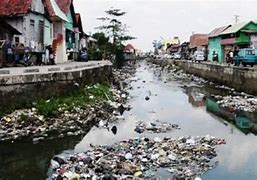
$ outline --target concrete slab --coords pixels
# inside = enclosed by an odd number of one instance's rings
[[[90,61],[88,62],[70,62],[62,64],[52,65],[43,66],[23,67],[14,67],[4,68],[0,69],[0,79],[1,81],[1,77],[7,77],[5,76],[11,77],[9,76],[25,75],[29,73],[40,74],[47,74],[58,71],[59,72],[73,71],[74,70],[82,69],[95,66],[95,67],[107,65],[111,65],[111,62],[109,61]]]

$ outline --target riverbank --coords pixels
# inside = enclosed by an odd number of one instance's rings
[[[194,96],[194,94],[217,94],[226,96],[227,90],[221,87],[211,88],[190,79],[177,79],[165,69],[145,62],[140,62],[137,66],[136,74],[132,78],[124,77],[126,83],[116,83],[119,84],[128,84],[129,99],[127,104],[133,108],[129,111],[125,111],[119,121],[113,123],[109,123],[109,130],[103,126],[94,126],[87,130],[86,134],[81,136],[73,136],[44,141],[34,144],[32,142],[20,143],[0,143],[0,158],[2,163],[0,163],[0,174],[5,179],[24,179],[28,180],[41,179],[46,179],[47,173],[50,168],[51,159],[58,159],[54,157],[59,157],[65,160],[74,160],[74,164],[68,164],[68,167],[77,167],[78,172],[81,171],[78,157],[86,152],[93,152],[92,156],[94,156],[94,148],[102,147],[118,147],[122,144],[126,145],[130,152],[120,154],[121,165],[129,165],[131,160],[124,160],[124,157],[130,158],[132,153],[132,158],[137,160],[144,165],[145,158],[149,158],[157,159],[149,162],[156,162],[165,160],[172,161],[169,157],[173,159],[175,154],[177,159],[174,161],[185,162],[189,159],[192,162],[190,151],[186,159],[181,158],[180,150],[176,148],[167,155],[171,155],[163,159],[163,153],[162,148],[159,144],[163,145],[164,151],[169,152],[170,148],[165,149],[166,138],[174,139],[175,144],[182,144],[188,139],[187,143],[193,143],[192,138],[204,138],[202,139],[213,137],[225,139],[226,145],[213,146],[217,156],[208,163],[210,169],[199,178],[211,180],[219,179],[238,180],[246,179],[251,180],[256,180],[256,169],[254,165],[257,161],[256,154],[257,149],[256,136],[249,131],[244,132],[237,128],[236,124],[230,123],[218,117],[206,110],[206,106],[198,96]],[[155,167],[152,172],[151,167],[143,166],[150,169],[138,170],[136,175],[152,175],[152,173],[163,179],[168,179],[180,172],[189,174],[196,172],[196,166],[189,167],[185,166],[180,166],[176,163],[174,168],[161,168],[155,171]],[[167,131],[152,131],[154,124],[156,129],[160,126],[158,122],[164,122],[168,125],[178,124],[179,129],[171,129]],[[156,149],[153,148],[151,152],[153,156],[137,158],[137,152],[146,152],[152,148],[144,149],[144,145],[140,146],[141,142],[146,145],[157,145]],[[99,148],[99,156],[103,152],[104,156],[95,167],[105,162],[109,157],[105,155],[105,148]],[[146,130],[139,134],[136,128],[142,123],[146,125]],[[125,170],[132,170],[131,174],[137,170],[127,166],[123,166]],[[114,156],[110,155],[111,163],[117,162]],[[116,127],[116,135],[112,132],[112,127]],[[61,169],[59,172],[69,172],[70,170]],[[64,175],[73,175],[77,175],[72,173],[67,173]],[[185,146],[185,148],[189,147],[198,150],[191,146]],[[140,144],[136,144],[133,151],[134,142]],[[187,77],[199,78],[189,75]],[[161,155],[158,157],[159,149]],[[103,168],[110,167],[109,164]],[[96,125],[105,124],[102,122]],[[66,167],[64,163],[61,167]],[[131,143],[125,143],[129,140]],[[144,99],[148,96],[148,100]],[[193,171],[189,170],[193,167]],[[50,173],[48,177],[52,177]]]
[[[245,92],[250,94],[257,95],[257,70],[256,68],[246,67],[237,67],[232,65],[228,65],[213,63],[204,62],[200,63],[193,62],[185,60],[150,60],[150,61],[158,64],[163,66],[170,64],[170,65],[174,64],[187,73],[195,75],[218,84],[227,86],[236,90],[240,92]]]
[[[30,107],[33,103],[38,101],[41,99],[49,99],[56,96],[61,96],[66,94],[79,88],[83,88],[87,84],[103,83],[111,81],[112,75],[112,64],[108,61],[91,61],[87,62],[73,62],[62,64],[50,66],[21,67],[9,68],[5,68],[0,70],[0,97],[1,101],[0,106],[0,118],[2,113],[3,114],[7,112],[11,113],[14,109],[22,109]]]
[[[66,136],[76,136],[81,134],[85,134],[85,129],[100,122],[106,123],[118,120],[120,114],[122,114],[127,108],[125,104],[129,96],[126,88],[126,84],[119,83],[133,74],[134,68],[133,66],[126,66],[127,71],[124,72],[120,70],[113,70],[113,81],[110,85],[106,84],[85,85],[84,87],[80,88],[79,86],[74,90],[67,94],[62,96],[55,96],[49,99],[41,100],[33,103],[31,108],[16,110],[9,114],[4,115],[1,119],[0,124],[0,141],[31,140],[35,143],[46,139],[59,138]]]
[[[257,97],[253,95],[243,92],[239,92],[235,89],[223,85],[219,85],[207,79],[188,73],[179,66],[174,61],[168,60],[150,60],[149,62],[156,68],[160,68],[160,74],[166,73],[170,76],[164,82],[168,82],[171,80],[182,81],[187,82],[192,85],[188,85],[188,84],[183,87],[190,95],[189,101],[197,106],[206,105],[208,111],[216,115],[221,118],[226,120],[230,123],[236,124],[237,127],[245,132],[251,132],[256,134],[257,130]],[[195,87],[189,87],[192,86],[207,87],[212,90],[208,93],[199,89]],[[224,122],[225,124],[228,122]]]

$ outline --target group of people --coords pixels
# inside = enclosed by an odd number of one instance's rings
[[[23,66],[42,65],[46,64],[49,65],[53,65],[55,64],[53,50],[51,46],[47,46],[44,51],[45,52],[37,53],[32,53],[30,48],[29,47],[25,47],[24,44],[20,44],[16,46],[10,43],[6,43],[6,44],[2,49],[2,61],[1,66],[19,66],[19,65]]]
[[[237,48],[235,48],[234,51],[231,50],[227,53],[225,58],[226,62],[226,63],[231,64],[235,63],[234,62],[234,57],[238,55],[238,51],[239,52]]]

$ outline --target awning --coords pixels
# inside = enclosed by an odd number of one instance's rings
[[[235,38],[229,38],[227,39],[222,39],[221,41],[221,45],[230,45],[235,44]]]
[[[22,35],[22,33],[20,32],[15,28],[9,24],[5,21],[4,20],[0,20],[0,22],[1,26],[9,30],[12,34],[17,35]]]

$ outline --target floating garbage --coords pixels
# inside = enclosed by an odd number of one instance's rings
[[[225,144],[225,140],[212,137],[208,135],[203,137],[191,137],[167,138],[161,139],[157,137],[153,140],[145,137],[126,140],[120,142],[113,145],[105,146],[91,146],[93,148],[82,153],[73,154],[65,157],[56,156],[51,161],[48,178],[49,180],[66,179],[70,180],[73,179],[127,179],[139,178],[143,179],[152,178],[157,178],[157,169],[164,168],[170,173],[170,177],[176,179],[199,179],[201,175],[217,166],[218,162],[212,164],[211,160],[217,156],[214,146],[222,144]]]
[[[149,101],[150,99],[149,95],[148,97],[147,95],[145,98],[146,101]]]
[[[156,120],[156,122],[152,123],[152,122],[148,124],[142,121],[137,122],[136,126],[134,130],[136,132],[140,134],[146,131],[152,133],[164,133],[169,132],[176,129],[180,129],[179,125],[175,124],[173,124]]]
[[[256,97],[246,96],[231,96],[233,95],[225,96],[221,96],[217,95],[213,97],[218,100],[217,103],[222,107],[223,107],[231,109],[231,111],[241,110],[247,112],[253,112],[257,110],[257,99]]]
[[[17,110],[0,118],[0,141],[6,141],[26,138],[31,139],[35,144],[48,138],[55,138],[80,134],[84,134],[86,129],[94,124],[99,127],[105,127],[109,124],[105,121],[116,121],[121,119],[121,115],[127,110],[131,110],[131,107],[124,105],[130,97],[128,91],[130,87],[128,82],[130,77],[135,73],[135,67],[131,65],[132,66],[126,66],[121,70],[117,70],[113,69],[113,85],[110,89],[113,96],[113,100],[106,94],[105,94],[107,101],[98,102],[96,96],[90,95],[89,99],[97,101],[97,103],[93,105],[88,104],[82,107],[74,107],[71,109],[65,109],[65,104],[57,109],[54,117],[45,117],[39,114],[36,108]],[[84,89],[89,89],[98,88],[98,85],[86,85]],[[115,135],[117,133],[117,129],[113,128],[112,131]],[[51,100],[46,100],[46,103],[51,103]]]

